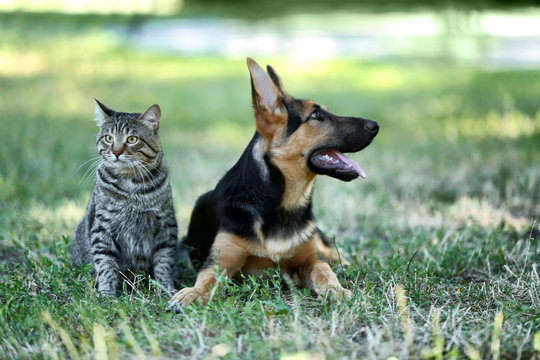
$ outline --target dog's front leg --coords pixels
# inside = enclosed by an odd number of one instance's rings
[[[197,300],[202,304],[206,304],[210,296],[211,286],[216,283],[214,267],[217,266],[220,271],[224,270],[226,275],[230,277],[234,276],[245,264],[249,254],[248,249],[249,243],[243,238],[231,233],[219,232],[212,246],[209,259],[207,259],[205,267],[199,272],[194,286],[185,288],[176,293],[171,300],[170,305],[172,307],[179,305],[186,306]]]
[[[334,272],[332,270],[329,264],[324,261],[317,259],[308,266],[307,272],[308,282],[315,291],[320,295],[332,294],[342,298],[349,298],[352,296],[352,292],[342,287]]]
[[[296,268],[300,270],[301,277],[304,286],[313,288],[317,294],[324,296],[328,294],[335,295],[342,298],[350,298],[352,295],[351,291],[343,288],[339,282],[337,277],[327,262],[323,260],[318,250],[317,246],[319,239],[317,234],[307,242],[297,249],[296,254],[288,260],[288,265],[292,268]]]
[[[344,298],[350,298],[353,294],[348,290],[343,288],[339,282],[337,277],[327,262],[323,260],[317,246],[320,241],[319,234],[315,234],[315,236],[309,241],[302,246],[291,260],[299,264],[302,274],[304,285],[313,288],[319,295],[324,296],[328,294],[332,294]]]

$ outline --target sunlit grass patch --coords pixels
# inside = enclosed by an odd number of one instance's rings
[[[451,139],[457,136],[476,139],[480,140],[485,139],[518,139],[521,137],[529,137],[540,131],[540,112],[534,115],[529,116],[517,111],[510,111],[503,114],[495,112],[491,112],[481,118],[473,118],[465,117],[459,118],[452,122],[446,122],[444,126],[449,138]]]
[[[507,229],[511,229],[519,231],[528,230],[526,229],[536,225],[531,223],[530,219],[517,217],[513,216],[508,210],[494,208],[485,200],[477,200],[464,197],[458,200],[449,210],[450,217],[455,219],[458,226],[468,226],[477,224],[485,228],[495,228],[501,226]]]
[[[70,201],[54,209],[48,208],[41,204],[37,204],[30,208],[28,214],[28,219],[38,222],[44,225],[48,224],[56,227],[67,226],[70,228],[81,219],[85,212],[85,208],[81,207]]]

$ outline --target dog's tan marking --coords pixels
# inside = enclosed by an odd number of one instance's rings
[[[257,277],[263,277],[267,274],[264,273],[270,268],[275,268],[279,265],[274,261],[270,259],[262,257],[251,255],[247,259],[245,264],[241,271],[243,275],[247,276],[251,275]]]
[[[279,146],[275,146],[278,141],[273,141],[269,150],[271,161],[278,167],[285,177],[285,191],[282,202],[284,208],[289,209],[304,205],[309,201],[316,174],[310,171],[307,165],[307,158],[310,154],[311,150],[319,144],[324,143],[332,130],[329,125],[318,122],[309,121],[303,124],[289,137],[285,143]]]

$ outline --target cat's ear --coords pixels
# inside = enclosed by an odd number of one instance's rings
[[[114,111],[110,109],[96,99],[94,98],[95,107],[94,114],[94,119],[96,122],[99,128],[102,124],[104,120],[113,115]]]
[[[140,119],[148,126],[153,130],[156,132],[158,131],[161,114],[161,111],[159,106],[156,103],[149,108],[145,112],[145,113],[141,115]]]

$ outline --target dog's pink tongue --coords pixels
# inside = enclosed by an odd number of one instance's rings
[[[347,157],[342,153],[336,150],[330,150],[329,152],[333,155],[337,157],[346,165],[353,168],[358,174],[361,178],[366,178],[366,175],[364,171],[359,166],[355,161]]]

